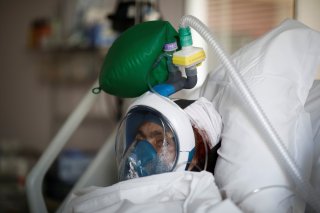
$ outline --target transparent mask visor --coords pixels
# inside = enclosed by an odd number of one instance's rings
[[[124,180],[169,172],[173,171],[177,161],[178,155],[178,144],[173,130],[163,117],[158,113],[146,107],[137,107],[130,111],[122,121],[119,127],[116,142],[116,153],[118,168],[118,175],[120,181]]]

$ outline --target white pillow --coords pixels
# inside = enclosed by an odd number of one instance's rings
[[[309,177],[311,172],[313,151],[313,140],[309,114],[305,112],[304,105],[315,75],[316,69],[320,63],[320,34],[310,29],[304,25],[294,20],[288,20],[261,38],[240,49],[232,57],[235,64],[241,74],[290,152],[297,162],[305,176]],[[266,144],[266,140],[252,118],[252,114],[243,101],[237,90],[230,81],[224,67],[220,67],[217,71],[211,74],[203,90],[203,95],[215,103],[219,113],[221,114],[224,127],[222,134],[222,142],[215,170],[215,176],[217,184],[234,202],[238,203],[245,212],[287,212],[292,210],[296,212],[303,211],[304,205],[290,189],[291,187],[289,180],[272,153]],[[257,192],[253,193],[256,189],[265,189]]]

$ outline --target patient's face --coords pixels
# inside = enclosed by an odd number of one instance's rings
[[[135,140],[139,141],[140,140],[147,140],[154,148],[159,156],[163,156],[165,161],[170,162],[174,162],[176,155],[176,146],[174,142],[173,134],[170,130],[166,129],[164,131],[163,127],[155,123],[151,122],[144,122],[138,129],[138,131],[136,135]]]

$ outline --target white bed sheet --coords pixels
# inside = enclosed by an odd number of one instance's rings
[[[320,194],[320,80],[315,80],[317,81],[314,81],[313,85],[309,93],[305,106],[305,110],[310,113],[310,117],[312,124],[313,137],[314,145],[314,162],[311,177],[311,182],[314,187],[315,187],[316,191]]]

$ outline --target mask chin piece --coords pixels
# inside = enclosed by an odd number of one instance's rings
[[[130,179],[139,177],[143,177],[151,175],[155,173],[155,166],[158,160],[157,153],[155,149],[153,147],[148,141],[144,140],[143,141],[139,141],[133,145],[135,146],[133,150],[129,155],[126,161],[125,166],[125,172],[124,179]]]

